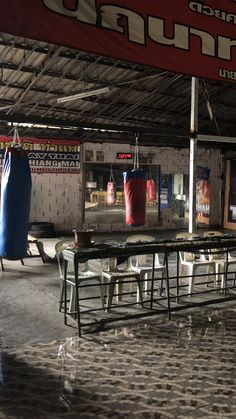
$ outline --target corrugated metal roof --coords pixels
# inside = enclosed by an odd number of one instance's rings
[[[78,138],[82,140],[119,142],[122,140],[134,142],[134,132],[140,133],[140,143],[149,145],[153,144],[182,146],[188,144],[190,120],[191,77],[159,70],[135,64],[98,56],[66,48],[2,34],[0,41],[0,134],[8,134],[11,128],[9,124],[22,122],[34,125],[19,128],[21,135],[47,137]],[[207,81],[200,85],[199,106],[199,131],[203,134],[220,134],[226,136],[235,136],[235,117],[236,109],[235,84]],[[108,86],[110,92],[99,95],[86,97],[69,102],[58,104],[57,98]],[[214,114],[214,120],[210,119],[207,107],[207,99],[210,103]],[[39,124],[46,126],[40,128]]]

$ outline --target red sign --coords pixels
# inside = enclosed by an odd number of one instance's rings
[[[117,153],[117,159],[133,159],[133,153],[123,153],[119,152],[121,153]]]
[[[80,171],[80,142],[76,140],[63,140],[57,139],[43,140],[35,138],[21,138],[22,146],[28,153],[29,161],[32,174],[33,173],[73,173],[78,174]],[[6,147],[12,146],[12,138],[0,136],[0,172],[2,167]]]
[[[11,0],[9,5],[9,0],[0,0],[0,30],[7,33],[66,46],[90,52],[186,74],[227,81],[236,81],[236,0],[199,0],[195,1],[185,0],[65,0]]]

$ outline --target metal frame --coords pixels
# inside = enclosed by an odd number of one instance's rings
[[[236,249],[236,237],[221,236],[217,238],[217,242],[212,238],[203,238],[191,240],[181,240],[159,241],[147,244],[142,244],[136,243],[132,245],[125,243],[116,246],[112,245],[108,246],[103,245],[88,249],[67,249],[63,251],[63,255],[65,263],[64,268],[64,323],[69,326],[68,317],[72,317],[76,321],[77,325],[78,335],[81,336],[83,327],[90,327],[95,326],[99,328],[103,327],[107,324],[120,320],[125,321],[125,320],[155,315],[159,313],[167,313],[170,321],[172,312],[182,310],[186,308],[222,302],[228,300],[232,300],[236,299],[236,290],[235,279],[233,285],[228,285],[228,252]],[[150,293],[150,298],[143,302],[143,308],[138,307],[136,302],[125,304],[116,304],[116,308],[135,306],[139,309],[132,313],[118,316],[114,318],[110,318],[106,312],[104,315],[106,317],[101,320],[95,320],[89,323],[83,323],[81,320],[81,314],[92,314],[92,319],[96,312],[103,311],[104,313],[104,308],[92,308],[91,310],[81,311],[81,303],[85,300],[93,300],[98,297],[88,297],[84,299],[80,297],[80,291],[86,287],[93,287],[98,286],[93,284],[85,285],[80,285],[78,281],[79,267],[79,263],[87,260],[96,259],[101,259],[115,256],[128,258],[138,254],[147,254],[152,255],[152,277],[150,281],[151,286]],[[208,253],[210,249],[219,249],[223,250],[226,255],[225,280],[225,285],[220,296],[211,299],[207,299],[196,302],[190,300],[188,293],[180,294],[180,289],[186,285],[180,285],[180,278],[186,278],[189,276],[179,276],[179,251],[197,252],[203,249]],[[163,253],[166,264],[166,296],[155,296],[154,280],[158,280],[155,276],[155,268],[154,261],[155,253]],[[67,310],[67,266],[69,262],[73,262],[75,275],[76,311],[69,314]],[[170,276],[169,267],[169,255],[174,252],[177,255],[176,276]],[[213,292],[216,293],[216,288],[193,293],[192,296],[202,294],[208,295]],[[165,300],[167,305],[161,308],[155,308],[154,304],[162,304]],[[170,286],[171,280],[176,280],[176,286]],[[196,276],[200,278],[207,275],[197,274]],[[183,302],[184,297],[188,297],[188,301]],[[201,285],[205,282],[199,282],[195,285]],[[175,288],[175,295],[170,294]],[[123,296],[131,293],[122,293]],[[176,303],[173,307],[172,300]],[[131,281],[125,281],[127,285]],[[236,276],[236,272],[232,273]]]

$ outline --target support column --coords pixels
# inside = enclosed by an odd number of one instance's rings
[[[197,144],[197,140],[193,138],[190,138],[190,160],[189,181],[189,233],[193,233],[196,227],[196,160],[195,155],[196,157]]]
[[[85,169],[83,157],[84,153],[84,149],[83,144],[80,144],[80,165],[79,184],[79,203],[78,207],[79,211],[78,217],[79,221],[79,229],[82,229],[85,222]]]
[[[190,159],[189,182],[189,232],[193,233],[196,227],[196,166],[197,164],[196,159],[197,145],[197,141],[196,137],[198,129],[198,103],[199,85],[199,81],[197,77],[192,77],[191,88],[191,115],[190,130],[193,135],[190,139]]]

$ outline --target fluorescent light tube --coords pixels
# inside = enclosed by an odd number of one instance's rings
[[[85,97],[93,96],[94,95],[98,95],[103,93],[107,93],[109,92],[109,88],[107,87],[103,87],[105,88],[102,88],[94,90],[90,90],[76,94],[60,98],[56,99],[58,104],[67,102],[75,100],[84,98]]]
[[[211,120],[213,120],[214,117],[211,105],[209,101],[207,99],[207,107],[210,119]]]
[[[220,136],[208,135],[200,134],[196,136],[197,141],[206,141],[210,142],[210,141],[214,142],[231,143],[236,143],[236,137]]]

